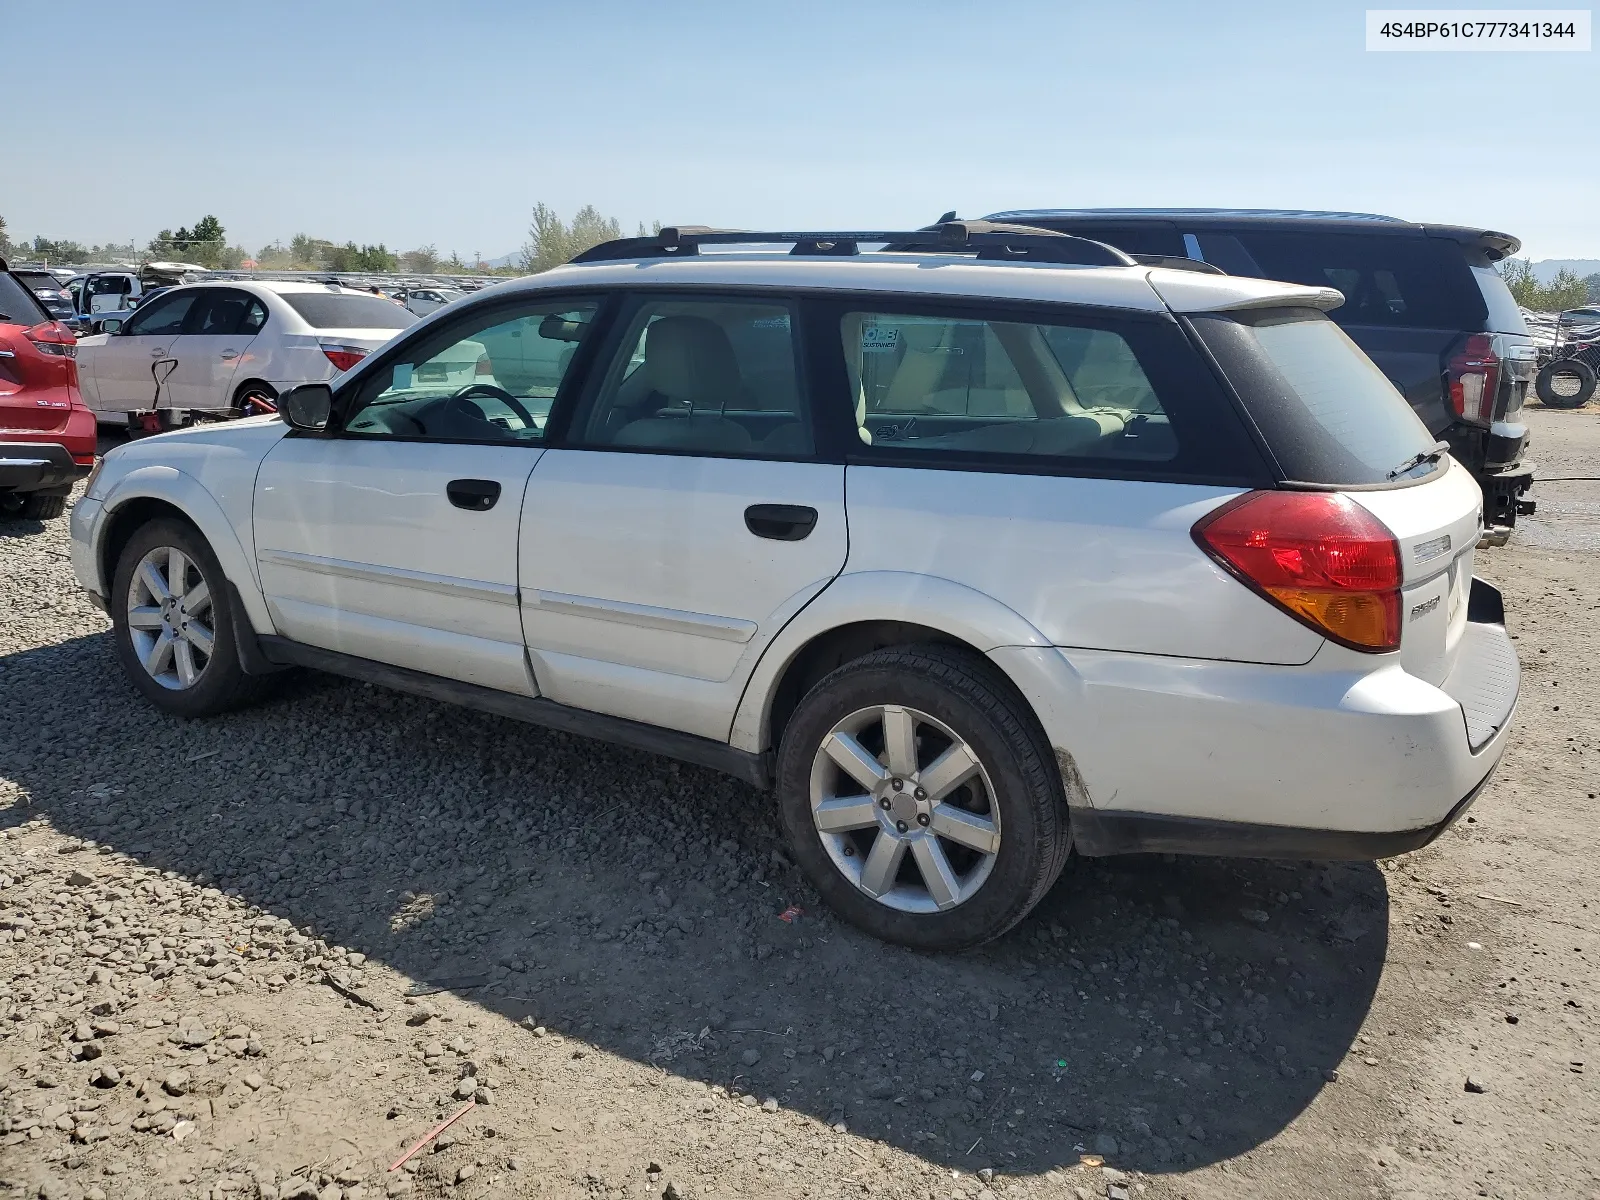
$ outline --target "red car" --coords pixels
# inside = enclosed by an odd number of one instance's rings
[[[79,395],[75,336],[43,308],[28,287],[11,274],[4,261],[0,259],[0,515],[44,520],[62,515],[72,484],[91,470],[95,460],[97,423]]]

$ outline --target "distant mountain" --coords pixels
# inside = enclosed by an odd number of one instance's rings
[[[497,268],[518,265],[522,256],[520,250],[511,252],[497,258],[486,260],[488,266]]]
[[[1538,261],[1532,264],[1533,273],[1540,284],[1549,285],[1553,280],[1555,275],[1563,268],[1570,270],[1580,278],[1586,278],[1593,274],[1600,273],[1600,259],[1575,259],[1569,260],[1554,259]]]

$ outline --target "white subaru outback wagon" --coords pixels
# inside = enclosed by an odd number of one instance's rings
[[[1308,858],[1381,858],[1423,846],[1463,812],[1502,756],[1520,680],[1497,591],[1471,575],[1482,497],[1385,378],[1326,315],[1338,292],[1139,262],[1096,242],[1017,227],[954,222],[924,233],[756,234],[684,229],[603,245],[569,266],[493,288],[433,314],[337,379],[286,392],[277,417],[198,427],[118,447],[106,456],[70,521],[77,578],[111,614],[117,655],[135,686],[164,711],[197,718],[243,704],[282,666],[316,668],[683,758],[774,789],[797,862],[833,907],[875,936],[927,949],[969,946],[1007,931],[1046,893],[1074,850],[1089,855],[1158,851]],[[464,343],[548,365],[464,383],[434,368]]]

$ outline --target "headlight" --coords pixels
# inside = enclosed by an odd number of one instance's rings
[[[94,498],[95,489],[105,463],[105,458],[100,455],[96,460],[85,482],[85,498]]]

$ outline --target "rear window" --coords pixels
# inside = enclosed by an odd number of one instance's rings
[[[58,278],[46,272],[14,271],[15,277],[33,290],[48,289],[54,292],[62,291],[62,285]]]
[[[305,292],[280,293],[281,298],[314,329],[402,329],[416,323],[418,318],[402,307],[390,301],[370,295]]]
[[[1382,371],[1322,311],[1296,308],[1245,313],[1196,315],[1192,322],[1256,421],[1287,480],[1329,485],[1381,484],[1425,477],[1441,468],[1432,464],[1408,465],[1434,449],[1436,441]]]
[[[0,274],[0,322],[30,326],[52,319],[26,285],[11,274]]]
[[[1485,329],[1488,308],[1459,244],[1443,239],[1375,234],[1370,235],[1237,229],[1193,234],[1202,258],[1230,273],[1335,288],[1345,296],[1345,303],[1330,314],[1337,324],[1478,331]]]

